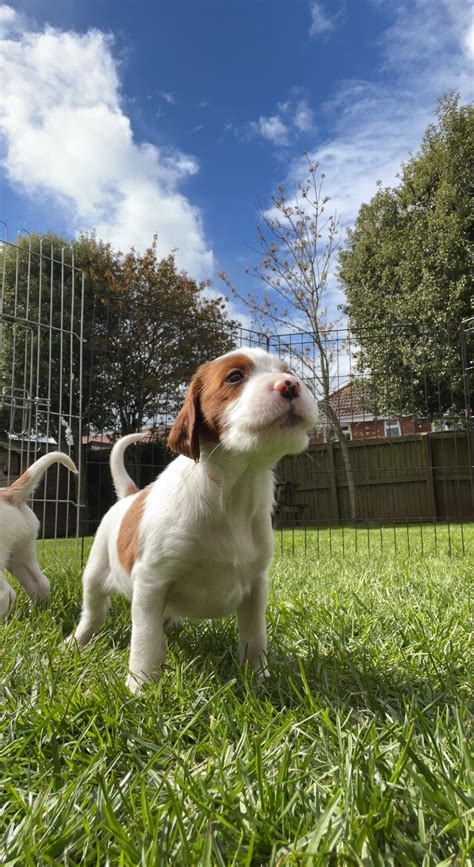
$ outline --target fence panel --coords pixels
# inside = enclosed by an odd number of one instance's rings
[[[348,528],[339,537],[344,547],[351,526],[357,544],[359,528],[460,523],[474,519],[473,478],[472,357],[473,320],[463,324],[460,333],[425,333],[417,326],[403,325],[381,334],[351,334],[346,328],[325,332],[317,346],[312,333],[269,335],[232,325],[217,328],[210,320],[191,320],[184,309],[172,310],[97,296],[90,300],[84,316],[85,275],[75,267],[73,251],[25,236],[12,245],[5,240],[0,247],[0,485],[10,484],[35,459],[51,448],[65,450],[84,471],[78,483],[63,469],[52,468],[32,500],[47,537],[91,535],[114,499],[108,463],[114,439],[137,428],[148,432],[149,440],[126,453],[130,472],[140,486],[149,483],[174,457],[166,448],[166,438],[192,374],[200,363],[232,348],[259,347],[279,354],[306,383],[320,404],[321,418],[307,454],[283,459],[278,466],[274,523],[282,535],[328,529],[329,549],[336,537],[330,528]],[[144,360],[136,334],[154,351]],[[321,373],[321,352],[327,361],[326,379]],[[385,341],[391,352],[384,356]]]
[[[74,266],[74,252],[68,248],[55,249],[49,238],[32,242],[27,234],[19,237],[15,245],[4,239],[0,245],[0,486],[7,486],[17,479],[31,463],[48,451],[60,450],[69,454],[81,471],[82,382],[84,274]],[[33,495],[32,505],[41,522],[43,537],[80,537],[80,477],[73,477],[64,467],[52,466]]]
[[[357,523],[375,523],[379,524],[474,520],[474,512],[471,501],[471,487],[466,432],[451,431],[427,434],[417,437],[401,437],[396,439],[368,440],[364,443],[353,442],[348,444],[356,483]],[[298,526],[312,527],[350,523],[350,512],[347,481],[339,443],[331,442],[327,444],[313,445],[305,455],[283,458],[278,467],[278,489],[285,488],[286,498],[280,495],[275,522],[278,528],[290,527],[293,522]]]
[[[457,522],[474,518],[469,502],[470,486],[466,439],[461,392],[447,383],[448,373],[431,368],[429,385],[410,384],[406,364],[396,402],[397,380],[392,370],[389,389],[385,376],[377,378],[361,365],[358,350],[360,341],[343,329],[328,333],[325,338],[330,359],[330,398],[350,439],[343,442],[324,413],[324,399],[312,335],[297,334],[268,336],[239,327],[218,335],[219,352],[230,348],[260,347],[281,355],[305,381],[321,404],[321,423],[312,436],[312,444],[307,454],[283,459],[278,466],[274,525],[282,534],[339,527],[393,527]],[[166,450],[166,437],[190,378],[198,364],[208,359],[208,349],[190,342],[185,318],[177,316],[175,311],[148,311],[146,315],[159,321],[165,317],[176,349],[176,369],[168,369],[159,381],[159,390],[151,394],[141,418],[142,428],[150,433],[149,443],[131,448],[127,458],[132,476],[142,485],[162,470],[173,456]],[[91,533],[114,498],[106,464],[114,438],[126,432],[120,405],[125,390],[112,376],[100,379],[107,387],[88,402],[91,413],[87,451],[87,491],[88,515],[87,532]],[[127,364],[117,326],[117,317],[126,317],[127,327],[134,331],[133,318],[143,316],[140,306],[121,311],[108,299],[96,299],[95,320],[91,342],[94,361],[91,367],[91,382],[97,380],[97,371],[123,371]],[[411,353],[423,346],[426,336],[405,326],[405,337]],[[355,489],[355,517],[352,510],[344,450],[348,453]],[[459,355],[459,379],[462,383],[458,335],[450,335]],[[451,414],[446,422],[446,406]],[[456,428],[442,432],[443,426]]]

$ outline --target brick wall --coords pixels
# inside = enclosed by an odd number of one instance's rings
[[[369,421],[351,423],[352,437],[355,441],[368,438],[385,438],[385,428],[383,420],[378,419]],[[423,433],[427,432],[431,432],[432,428],[431,422],[427,419],[423,419],[416,421],[411,418],[401,418],[397,420],[400,422],[401,436],[405,436]]]
[[[350,422],[351,427],[352,439],[356,441],[367,439],[386,439],[384,419],[377,419],[360,422]],[[396,419],[400,422],[400,436],[407,436],[432,432],[432,424],[430,420],[426,419],[414,420],[410,417]],[[322,444],[326,442],[325,433],[321,428],[316,433],[311,436],[310,442],[313,444]]]

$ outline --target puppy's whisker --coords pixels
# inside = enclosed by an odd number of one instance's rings
[[[207,457],[208,459],[216,452],[219,447],[223,447],[223,443],[221,442],[219,442],[215,447],[209,454]]]

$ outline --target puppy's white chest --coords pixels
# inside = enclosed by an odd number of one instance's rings
[[[166,611],[184,617],[202,619],[227,616],[235,612],[246,596],[250,593],[255,571],[250,564],[234,564],[227,562],[213,562],[200,560],[193,564],[172,583],[166,605]]]

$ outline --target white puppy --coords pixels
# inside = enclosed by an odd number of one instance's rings
[[[49,594],[49,580],[41,573],[36,554],[36,541],[40,524],[34,512],[25,503],[48,467],[55,463],[60,463],[76,474],[77,470],[72,461],[65,453],[55,451],[43,456],[27,469],[23,475],[7,488],[0,488],[0,616],[5,615],[15,600],[16,594],[1,570],[6,569],[15,575],[33,601],[47,598]]]
[[[168,446],[180,454],[151,485],[139,492],[123,467],[124,448],[144,435],[131,434],[118,441],[111,452],[111,471],[119,500],[105,515],[98,530],[83,577],[83,606],[80,621],[72,638],[82,647],[103,624],[114,590],[131,598],[132,631],[128,686],[135,692],[158,673],[166,654],[165,627],[182,618],[217,618],[237,612],[240,637],[240,657],[262,676],[266,676],[266,628],[267,572],[273,549],[271,518],[274,481],[271,469],[282,456],[302,452],[308,444],[308,432],[317,421],[317,404],[306,387],[291,373],[282,361],[260,349],[236,350],[201,366],[194,376],[169,437]]]

